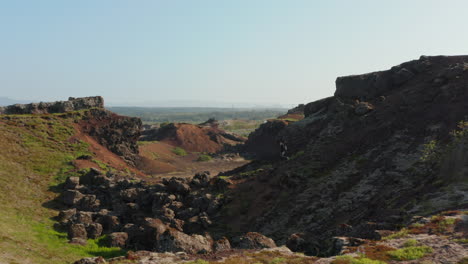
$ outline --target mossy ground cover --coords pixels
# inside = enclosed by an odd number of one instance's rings
[[[62,115],[19,115],[17,116],[0,116],[0,259],[9,263],[67,263],[86,256],[100,255],[111,256],[123,253],[117,248],[110,248],[102,247],[101,240],[91,240],[86,247],[68,244],[65,232],[61,233],[53,229],[54,221],[50,219],[57,215],[54,203],[50,202],[58,195],[52,191],[71,173],[73,168],[71,161],[82,155],[90,155],[87,144],[83,142],[69,139],[74,135],[73,118]]]

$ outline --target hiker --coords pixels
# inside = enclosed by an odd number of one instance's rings
[[[280,150],[280,155],[281,159],[285,160],[289,160],[289,158],[287,156],[287,147],[283,139],[281,139],[279,140]]]

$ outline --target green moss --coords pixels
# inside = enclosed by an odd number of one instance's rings
[[[402,261],[403,260],[414,260],[419,259],[432,252],[433,251],[431,247],[425,246],[410,246],[412,247],[401,248],[403,249],[398,249],[393,251],[389,251],[387,254],[394,259]]]

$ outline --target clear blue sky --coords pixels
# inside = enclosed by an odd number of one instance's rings
[[[421,55],[445,55],[468,54],[468,0],[381,0],[316,0],[147,0],[82,0],[76,1],[52,0],[0,0],[0,96],[31,100],[63,100],[71,96],[103,95],[110,103],[123,102],[133,104],[173,100],[275,103],[292,104],[310,102],[333,94],[335,78],[339,76],[386,69],[405,61],[417,58]]]

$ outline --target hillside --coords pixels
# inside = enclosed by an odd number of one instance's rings
[[[114,167],[121,170],[130,168],[122,157],[110,151],[98,142],[103,141],[108,136],[131,144],[131,140],[126,140],[120,135],[111,133],[104,136],[98,133],[84,137],[79,125],[84,120],[92,120],[96,118],[111,120],[113,116],[104,110],[98,108],[77,110],[71,107],[66,113],[40,114],[0,115],[0,211],[0,257],[1,263],[69,263],[83,256],[103,255],[108,257],[123,254],[119,248],[100,247],[97,240],[88,242],[88,246],[84,247],[68,244],[67,233],[60,233],[53,228],[55,222],[52,218],[57,215],[56,209],[62,206],[53,201],[66,177],[76,174],[78,170],[91,167]],[[123,145],[119,149],[126,149]]]

